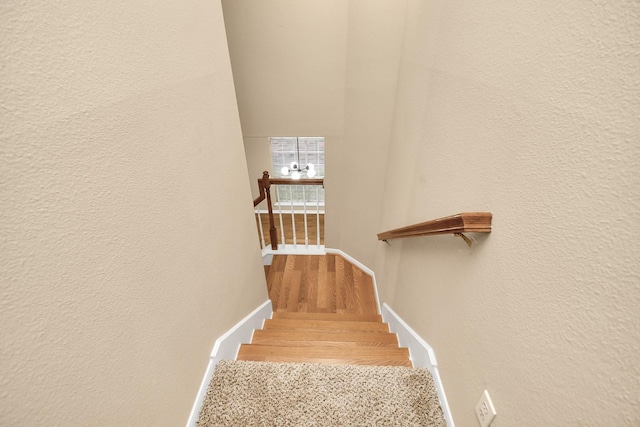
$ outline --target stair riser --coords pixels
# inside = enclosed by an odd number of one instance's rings
[[[239,354],[262,356],[282,354],[286,354],[290,356],[299,356],[319,358],[354,357],[366,358],[371,357],[409,358],[409,354],[406,348],[365,347],[346,347],[338,349],[331,347],[318,346],[298,347],[289,347],[262,345],[249,345],[243,344],[240,348]]]

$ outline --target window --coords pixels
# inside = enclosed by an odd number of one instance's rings
[[[325,172],[324,151],[324,137],[270,137],[273,176],[284,177],[281,171],[282,167],[288,167],[293,161],[298,162],[302,168],[309,163],[313,163],[316,173],[316,177],[324,177]],[[309,186],[295,185],[293,186],[286,186],[279,187],[277,195],[279,202],[289,204],[293,201],[293,205],[300,205],[304,204],[315,206],[318,201],[320,205],[324,205],[324,189],[319,186]]]

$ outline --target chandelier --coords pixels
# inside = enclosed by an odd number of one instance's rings
[[[299,162],[299,139],[300,138],[296,137],[296,157],[298,161],[294,161],[290,163],[289,167],[286,166],[282,167],[281,171],[282,175],[287,176],[290,174],[292,179],[296,180],[300,179],[305,174],[308,178],[312,178],[316,175],[315,166],[311,163],[306,164],[305,166],[301,168]]]

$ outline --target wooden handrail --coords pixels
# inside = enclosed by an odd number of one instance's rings
[[[268,171],[263,171],[263,177],[258,179],[258,184],[260,193],[258,197],[254,199],[253,203],[254,207],[264,200],[266,196],[265,189],[271,185],[320,185],[324,186],[324,178],[311,178],[295,180],[290,178],[270,178]]]
[[[428,221],[412,225],[383,232],[377,235],[378,239],[386,241],[390,239],[421,236],[437,234],[460,234],[466,232],[480,232],[487,233],[491,232],[492,212],[466,212],[459,214]]]
[[[294,180],[290,178],[270,178],[268,170],[263,172],[263,177],[258,179],[259,192],[259,196],[253,200],[254,207],[267,198],[267,204],[270,228],[269,229],[272,250],[277,250],[278,240],[273,213],[270,190],[271,185],[320,185],[324,186],[324,178],[311,178]]]
[[[271,178],[269,183],[276,185],[320,185],[324,186],[324,178],[306,178],[295,180],[291,178]]]
[[[255,207],[261,202],[265,199],[266,194],[265,193],[265,188],[270,188],[270,182],[268,170],[263,172],[263,177],[258,179],[259,192],[259,196],[253,200],[253,206]]]

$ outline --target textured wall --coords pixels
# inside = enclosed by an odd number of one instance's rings
[[[337,13],[318,10],[334,3],[306,1],[303,7],[289,7],[286,1],[258,2],[246,0],[224,2],[238,12],[230,25],[254,23],[229,32],[237,35],[245,68],[234,68],[244,128],[252,136],[267,136],[283,129],[332,129],[343,120],[342,135],[334,145],[327,139],[327,244],[347,251],[376,270],[381,296],[434,347],[457,425],[477,426],[473,409],[484,388],[490,390],[499,413],[495,426],[600,425],[640,425],[640,371],[640,275],[636,260],[640,257],[640,120],[640,5],[634,1],[490,1],[480,2],[407,0],[390,7],[386,1],[350,1]],[[443,236],[392,242],[390,247],[373,239],[378,231],[469,210],[486,210],[494,212],[494,233],[477,237],[478,244],[470,251],[459,238]],[[327,110],[326,96],[319,96],[318,108],[298,110],[297,97],[311,99],[319,87],[344,93],[331,99],[334,110]],[[317,17],[325,17],[321,41],[284,32],[286,28],[304,28]],[[305,63],[319,62],[329,80],[320,80],[292,65],[298,58]],[[258,103],[286,93],[278,110]],[[372,195],[381,197],[380,210],[370,209]],[[364,156],[365,164],[352,164],[355,153]]]
[[[220,4],[215,2],[176,3],[120,1],[89,5],[76,1],[60,3],[0,4],[1,109],[0,132],[0,248],[2,262],[0,266],[0,425],[180,425],[186,421],[215,339],[267,298],[250,205],[250,194],[243,159],[244,154]]]
[[[259,196],[259,188],[257,183],[257,179],[262,177],[263,171],[269,171],[271,176],[275,175],[276,171],[272,171],[272,166],[269,137],[264,137],[252,138],[250,137],[243,140],[248,171],[251,185],[252,197],[255,198]]]
[[[378,218],[369,214],[372,209],[377,211],[382,201],[379,197],[384,181],[384,172],[393,116],[398,65],[402,42],[405,12],[404,2],[393,0],[354,0],[348,1],[300,0],[228,0],[223,4],[248,164],[253,179],[270,167],[271,160],[265,146],[268,136],[324,136],[326,141],[327,246],[343,248],[364,262],[373,262]],[[355,175],[367,176],[367,185],[344,186],[343,182]],[[343,227],[352,231],[346,239],[342,238]]]
[[[381,230],[468,210],[486,210],[494,212],[494,232],[482,237],[471,251],[460,239],[442,236],[392,242],[391,248],[380,243],[376,265],[382,297],[435,348],[448,398],[458,426],[477,426],[473,409],[484,388],[489,390],[499,413],[494,426],[601,425],[631,426],[640,424],[640,268],[640,142],[640,5],[635,1],[599,2],[493,2],[410,1],[399,83]]]
[[[327,246],[339,248],[367,265],[372,265],[375,255],[380,209],[386,201],[380,196],[384,185],[389,145],[392,129],[399,61],[402,47],[406,2],[394,0],[350,0],[348,6],[347,57],[344,116],[344,142],[338,150],[328,151],[327,160],[328,170],[326,198],[329,208],[327,218],[326,236]]]
[[[342,132],[344,93],[347,5],[341,0],[324,1],[312,0],[223,0],[224,14],[244,137],[295,136],[323,136],[336,139]]]

